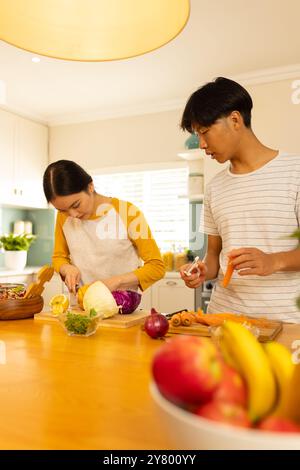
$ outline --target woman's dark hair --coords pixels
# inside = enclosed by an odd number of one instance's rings
[[[232,111],[239,111],[243,118],[245,126],[251,128],[251,111],[253,104],[251,97],[245,89],[235,81],[222,77],[218,77],[212,82],[207,83],[192,94],[187,103],[184,110],[181,122],[181,128],[191,133],[193,132],[193,125],[197,124],[204,127],[208,127],[215,123],[217,119],[228,116]]]
[[[57,196],[65,196],[81,192],[82,191],[87,191],[89,183],[92,183],[92,177],[81,167],[75,162],[68,160],[59,160],[49,165],[46,170],[43,177],[43,185],[45,196],[48,202],[52,200]]]

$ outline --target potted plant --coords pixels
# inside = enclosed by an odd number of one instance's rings
[[[29,234],[15,235],[12,233],[7,235],[2,235],[0,238],[0,246],[4,251],[4,257],[5,267],[9,269],[16,270],[22,270],[26,266],[27,258],[27,253],[30,247],[32,242],[36,239],[36,236]]]

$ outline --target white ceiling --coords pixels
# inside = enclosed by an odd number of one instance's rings
[[[84,63],[63,61],[42,57],[39,63],[32,63],[33,54],[21,50],[0,41],[0,79],[6,83],[6,106],[1,106],[50,124],[54,124],[111,117],[178,108],[195,88],[219,75],[235,77],[259,70],[300,64],[300,39],[299,28],[300,6],[299,0],[209,0],[191,0],[191,14],[187,25],[178,37],[158,50],[135,58],[112,62]]]

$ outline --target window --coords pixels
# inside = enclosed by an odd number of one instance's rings
[[[93,173],[93,178],[96,191],[101,194],[115,197],[132,202],[143,211],[148,223],[159,246],[162,251],[173,249],[187,248],[189,244],[189,203],[187,197],[180,197],[180,195],[187,195],[188,175],[188,167],[175,167],[155,170],[124,172],[118,172],[106,174]]]

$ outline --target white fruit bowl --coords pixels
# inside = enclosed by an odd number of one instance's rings
[[[172,403],[162,396],[155,383],[153,381],[150,386],[150,391],[157,407],[161,423],[172,444],[174,449],[213,450],[300,450],[300,433],[293,433],[271,432],[232,426],[203,418],[193,414],[183,409]]]

